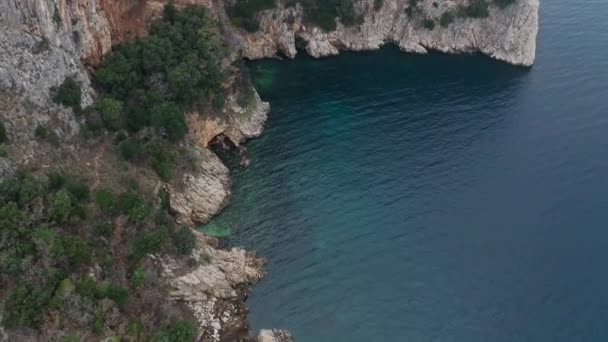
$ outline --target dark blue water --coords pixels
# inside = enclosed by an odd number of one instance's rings
[[[236,173],[232,206],[213,223],[232,229],[234,242],[255,250],[269,259],[268,276],[257,285],[249,301],[253,328],[280,327],[291,330],[299,342],[378,341],[608,341],[608,1],[551,0],[542,2],[537,64],[531,70],[519,69],[480,56],[406,55],[394,48],[315,61],[303,56],[292,62],[264,61],[251,65],[262,95],[273,107],[264,136],[248,144],[252,166]]]

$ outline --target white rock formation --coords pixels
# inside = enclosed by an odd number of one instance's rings
[[[299,6],[265,11],[260,18],[261,30],[253,34],[242,33],[244,56],[254,59],[274,56],[279,52],[290,58],[295,57],[297,39],[305,44],[306,52],[315,58],[339,54],[339,50],[357,51],[377,49],[388,43],[394,43],[406,52],[425,53],[429,50],[435,50],[447,53],[465,53],[480,52],[496,59],[516,65],[531,66],[535,60],[539,0],[519,0],[504,9],[491,5],[489,18],[458,18],[446,28],[438,24],[442,14],[448,11],[455,13],[459,7],[468,4],[468,0],[422,0],[418,2],[418,11],[410,17],[406,12],[409,0],[384,0],[384,5],[378,10],[374,9],[374,0],[361,0],[356,3],[363,15],[364,24],[354,27],[345,27],[339,23],[335,31],[327,33],[317,27],[305,24],[303,20],[303,11]],[[433,30],[425,29],[421,21],[426,18],[434,19],[437,24]]]
[[[199,324],[200,330],[203,334],[203,340],[224,341],[230,340],[230,336],[237,336],[247,331],[246,320],[246,310],[244,306],[244,298],[248,293],[250,285],[258,281],[263,275],[263,261],[255,257],[254,253],[237,248],[233,248],[229,251],[214,248],[216,241],[195,231],[196,239],[196,246],[193,252],[192,257],[198,266],[186,271],[180,269],[180,263],[168,257],[159,259],[165,275],[169,280],[172,289],[171,294],[172,299],[184,302],[191,309]]]
[[[220,212],[227,204],[229,199],[231,183],[229,170],[214,153],[205,148],[193,147],[192,153],[196,154],[196,159],[200,161],[200,166],[199,170],[185,173],[181,180],[174,181],[168,188],[171,208],[176,215],[177,223],[193,226],[200,223],[205,223],[214,215]]]

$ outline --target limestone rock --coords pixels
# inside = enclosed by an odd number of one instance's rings
[[[285,330],[274,329],[270,330],[262,329],[256,340],[259,342],[293,342],[293,338],[289,332]]]
[[[227,205],[230,195],[231,180],[228,169],[214,153],[205,148],[193,147],[193,152],[200,162],[200,166],[199,170],[185,173],[182,179],[172,183],[168,187],[171,208],[176,215],[177,223],[182,224],[193,225],[207,222],[212,216],[218,213]]]
[[[196,247],[193,251],[192,257],[198,265],[184,273],[180,268],[180,263],[167,256],[160,260],[164,275],[169,278],[172,289],[171,299],[184,302],[192,311],[203,334],[203,340],[219,341],[237,340],[233,337],[247,335],[246,316],[246,309],[244,305],[244,299],[248,293],[251,285],[259,280],[263,275],[263,261],[250,252],[237,248],[229,250],[220,250],[213,247],[216,243],[213,238],[209,238],[195,231],[196,239]]]
[[[356,27],[345,27],[339,23],[334,32],[325,32],[317,27],[305,24],[303,20],[303,12],[301,8],[280,8],[264,12],[260,19],[261,30],[256,33],[242,33],[243,54],[248,58],[255,59],[274,56],[279,52],[290,58],[295,57],[296,40],[305,44],[306,53],[316,58],[338,54],[340,50],[358,51],[367,50],[375,50],[388,43],[394,43],[404,51],[416,53],[425,53],[429,50],[435,50],[447,53],[464,53],[479,52],[514,65],[531,66],[535,60],[539,0],[517,0],[511,5],[504,9],[491,5],[489,18],[457,18],[447,28],[438,24],[442,14],[449,11],[455,13],[459,6],[468,5],[467,0],[432,1],[418,1],[418,13],[411,16],[407,14],[408,0],[384,0],[384,5],[378,11],[373,7],[374,0],[359,0],[357,5],[364,18],[364,23]],[[432,18],[437,24],[433,30],[425,29],[421,20],[425,18]]]

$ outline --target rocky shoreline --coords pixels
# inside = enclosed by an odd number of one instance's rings
[[[22,164],[36,157],[37,148],[31,127],[42,123],[55,122],[61,136],[66,140],[78,134],[80,121],[73,113],[54,104],[50,99],[49,89],[59,84],[68,76],[73,76],[84,85],[83,104],[90,104],[94,95],[88,73],[115,44],[144,34],[151,20],[160,14],[165,0],[133,0],[117,2],[112,0],[9,0],[0,4],[0,97],[0,111],[20,150],[18,164]],[[361,0],[356,3],[364,21],[357,27],[345,27],[339,23],[335,31],[327,32],[305,23],[301,6],[286,8],[281,4],[278,8],[260,13],[260,32],[248,33],[233,26],[226,12],[224,0],[176,0],[176,5],[205,5],[217,20],[230,50],[230,62],[238,58],[259,59],[280,55],[293,59],[300,48],[315,58],[335,55],[343,51],[374,50],[392,42],[406,52],[423,53],[433,50],[449,53],[467,53],[478,52],[514,65],[530,66],[534,63],[538,25],[538,0],[518,0],[504,10],[491,5],[489,17],[481,19],[459,18],[448,27],[436,27],[433,31],[423,28],[420,20],[406,15],[407,0],[384,0],[380,9],[375,8],[373,0]],[[186,267],[169,258],[156,256],[154,260],[162,269],[173,289],[170,299],[185,303],[198,321],[202,341],[224,341],[243,340],[249,333],[244,302],[253,284],[263,276],[263,261],[250,252],[237,248],[228,250],[217,249],[217,240],[197,234],[196,247],[192,256],[198,266]],[[221,116],[210,116],[203,113],[188,113],[189,132],[186,141],[201,160],[200,171],[185,173],[181,178],[166,185],[170,198],[170,203],[178,223],[193,226],[206,222],[228,205],[231,191],[230,171],[207,146],[216,136],[223,135],[238,147],[244,140],[260,136],[271,106],[262,100],[254,89],[253,100],[245,107],[239,105],[233,94]],[[468,0],[425,1],[420,1],[420,9],[427,16],[437,18],[444,12],[463,4]],[[288,332],[277,330],[263,330],[257,339],[264,342],[292,340]]]

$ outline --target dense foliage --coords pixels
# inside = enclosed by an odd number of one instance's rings
[[[225,49],[216,31],[215,25],[204,9],[199,7],[190,7],[178,12],[170,5],[166,6],[164,19],[153,24],[147,37],[117,47],[105,59],[95,75],[95,83],[105,96],[95,104],[88,113],[88,128],[94,132],[104,127],[114,132],[126,127],[132,133],[146,127],[153,127],[170,141],[175,142],[180,140],[188,131],[183,111],[207,109],[211,107],[218,109],[222,107],[224,102],[224,92],[222,85],[224,75],[220,67],[220,63],[225,54]]]
[[[193,326],[177,317],[167,317],[162,308],[164,300],[155,304],[147,303],[145,309],[133,304],[132,297],[144,297],[149,293],[159,297],[159,283],[146,281],[157,272],[143,266],[142,260],[147,254],[173,251],[183,255],[189,254],[193,247],[193,237],[188,228],[176,228],[161,200],[154,203],[132,190],[116,195],[105,189],[96,190],[93,197],[86,183],[59,173],[39,176],[20,171],[17,176],[0,184],[0,286],[3,290],[4,302],[2,324],[8,328],[52,329],[59,330],[69,327],[84,333],[88,331],[100,337],[114,331],[116,318],[110,319],[107,315],[119,316],[118,322],[135,322],[139,327],[137,337],[144,340],[155,339],[161,341],[191,341],[196,332]],[[159,330],[158,319],[166,319],[169,325]],[[157,310],[155,318],[150,317],[150,310]],[[168,244],[171,234],[176,245]]]

